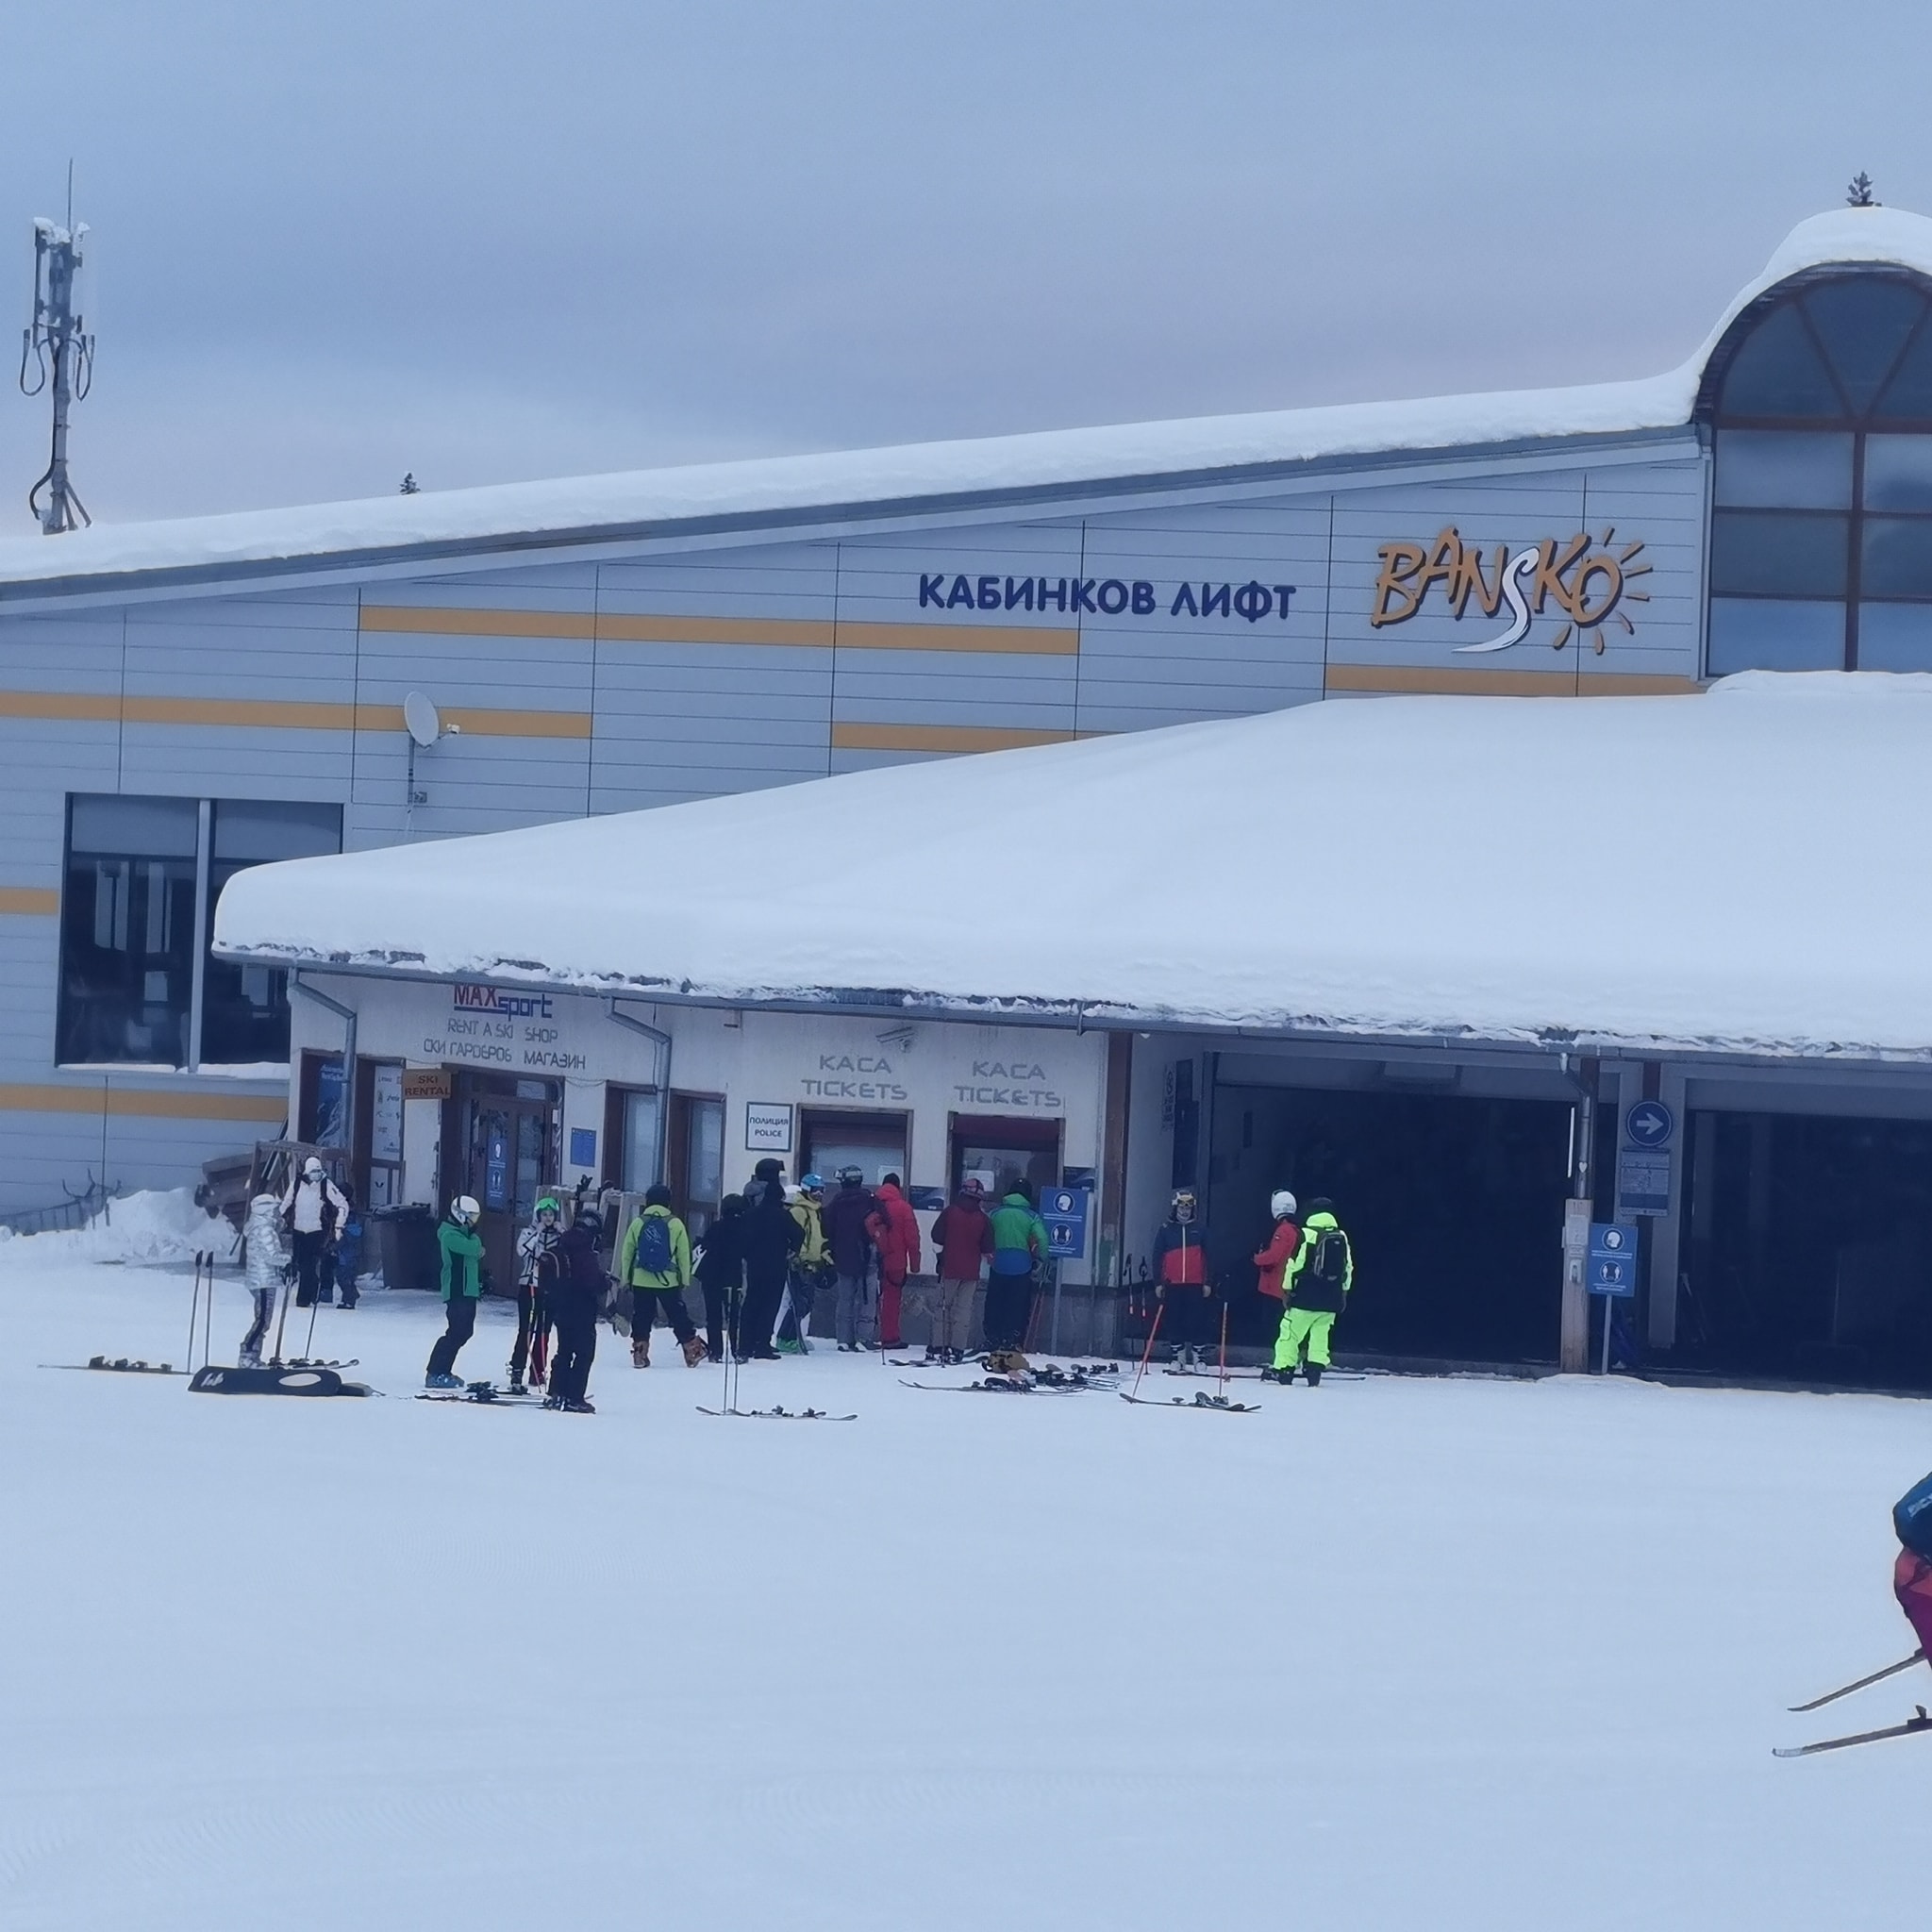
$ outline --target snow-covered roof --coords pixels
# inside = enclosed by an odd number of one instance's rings
[[[932,1012],[1549,1044],[1583,1041],[1660,1051],[1932,1058],[1932,886],[1923,844],[1932,815],[1932,675],[1747,674],[1689,697],[1557,699],[1389,697],[864,773],[680,806],[251,870],[227,884],[217,910],[218,949],[279,961],[756,1005],[843,1002]],[[975,834],[990,797],[1018,837],[991,848]]]
[[[338,561],[363,565],[400,554],[449,554],[774,525],[968,503],[1024,501],[1029,492],[1098,490],[1132,479],[1195,479],[1292,463],[1672,429],[1690,422],[1706,359],[1733,319],[1770,286],[1807,269],[1839,262],[1881,262],[1932,274],[1932,220],[1894,208],[1844,208],[1800,223],[1688,361],[1663,376],[1604,384],[1307,408],[937,442],[862,451],[699,465],[82,530],[50,545],[43,537],[0,540],[0,596],[7,587]]]

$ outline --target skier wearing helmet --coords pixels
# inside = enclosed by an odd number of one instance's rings
[[[1162,1304],[1163,1319],[1176,1365],[1194,1366],[1201,1360],[1198,1342],[1206,1331],[1206,1310],[1212,1292],[1205,1236],[1199,1224],[1197,1197],[1191,1188],[1174,1191],[1168,1219],[1157,1235],[1154,1249],[1157,1296]]]
[[[293,1257],[297,1271],[296,1307],[308,1307],[316,1302],[320,1287],[324,1256],[331,1232],[341,1225],[349,1206],[317,1157],[311,1154],[291,1176],[281,1198],[280,1210],[286,1225],[291,1230]]]
[[[1285,1302],[1284,1275],[1301,1245],[1302,1232],[1295,1219],[1298,1205],[1292,1191],[1280,1188],[1272,1194],[1270,1207],[1275,1223],[1270,1240],[1251,1257],[1257,1270],[1257,1292],[1276,1303]],[[1262,1369],[1262,1379],[1274,1379],[1273,1366]]]
[[[517,1289],[518,1324],[508,1369],[509,1392],[525,1393],[526,1364],[529,1386],[541,1387],[544,1384],[549,1350],[550,1321],[545,1301],[546,1276],[555,1271],[546,1265],[560,1233],[560,1205],[556,1195],[546,1192],[536,1201],[532,1223],[518,1235],[519,1270]]]
[[[246,1282],[252,1297],[252,1320],[238,1354],[238,1366],[256,1369],[261,1366],[261,1351],[273,1315],[277,1290],[285,1284],[290,1256],[284,1241],[284,1229],[276,1197],[264,1192],[252,1198],[244,1228]]]
[[[595,1413],[588,1396],[588,1379],[594,1356],[597,1315],[610,1281],[601,1258],[602,1217],[596,1206],[589,1203],[578,1208],[571,1226],[559,1237],[545,1264],[549,1271],[548,1300],[557,1330],[557,1348],[545,1407],[574,1413]],[[640,1294],[639,1322],[649,1323],[651,1297]]]
[[[464,1385],[453,1372],[457,1354],[474,1334],[477,1306],[483,1288],[481,1258],[484,1245],[475,1228],[482,1209],[474,1196],[456,1196],[437,1231],[441,1260],[441,1291],[446,1306],[446,1328],[432,1348],[425,1374],[425,1389],[439,1390],[459,1389]]]

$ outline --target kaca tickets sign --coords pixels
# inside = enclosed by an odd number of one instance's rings
[[[1587,641],[1599,655],[1605,650],[1604,627],[1614,622],[1627,634],[1636,628],[1624,606],[1650,601],[1647,591],[1631,586],[1653,567],[1638,560],[1644,547],[1641,539],[1617,545],[1613,527],[1594,539],[1587,532],[1517,547],[1498,543],[1487,561],[1480,546],[1466,543],[1453,525],[1441,531],[1431,542],[1391,541],[1377,547],[1381,569],[1374,588],[1370,623],[1376,629],[1404,623],[1422,611],[1431,592],[1439,592],[1453,617],[1461,621],[1473,607],[1486,618],[1498,618],[1507,605],[1510,617],[1501,632],[1453,648],[1466,654],[1506,650],[1526,639],[1536,619],[1550,611],[1559,625],[1547,641],[1560,651],[1574,638],[1579,650]]]

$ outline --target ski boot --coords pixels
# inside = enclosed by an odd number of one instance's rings
[[[558,1405],[564,1412],[578,1414],[596,1414],[593,1405],[587,1399],[565,1399]]]
[[[694,1368],[706,1359],[707,1352],[705,1342],[694,1335],[680,1345],[685,1364],[689,1368]]]
[[[1310,1360],[1305,1364],[1305,1373],[1307,1384],[1311,1388],[1319,1385],[1323,1372],[1323,1365]]]
[[[467,1386],[460,1378],[452,1374],[425,1374],[424,1388],[430,1391],[461,1391]]]
[[[795,1356],[804,1353],[801,1343],[797,1340],[781,1338],[774,1343],[778,1353],[789,1356]]]

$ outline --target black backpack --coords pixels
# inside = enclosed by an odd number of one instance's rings
[[[1317,1231],[1314,1248],[1306,1270],[1311,1279],[1340,1289],[1347,1279],[1349,1256],[1347,1237],[1340,1228],[1327,1228]]]

